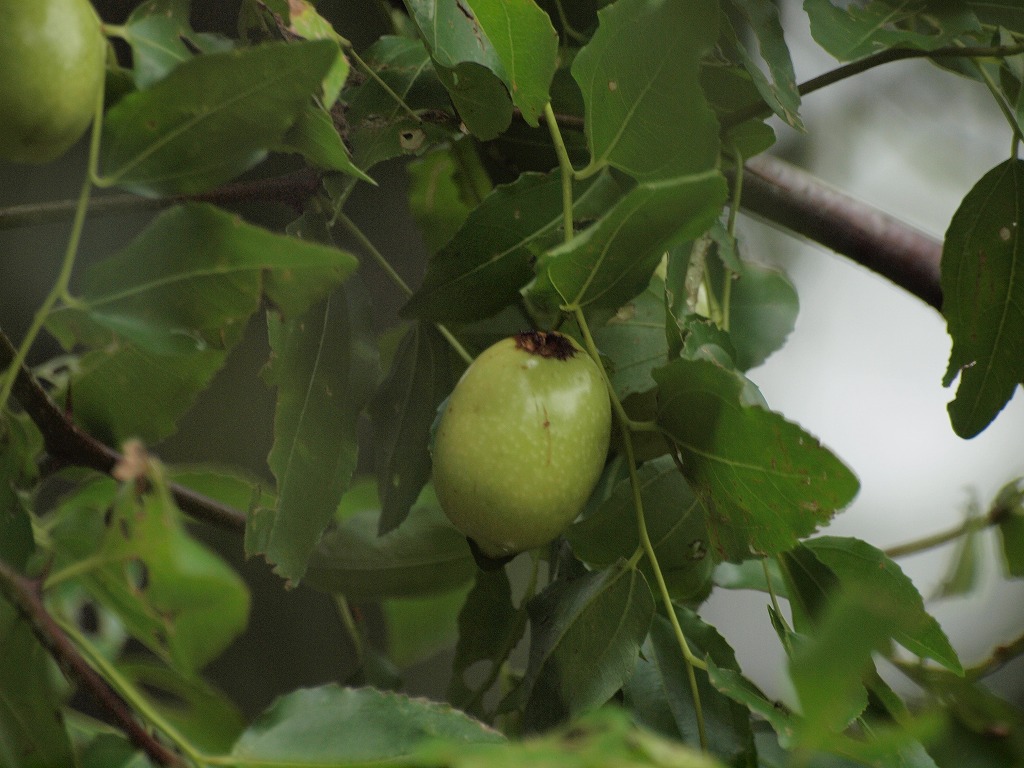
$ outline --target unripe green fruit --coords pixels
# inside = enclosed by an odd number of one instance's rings
[[[594,488],[605,462],[610,434],[610,404],[602,373],[593,359],[569,337],[556,333],[525,333],[502,340],[484,351],[471,365],[455,387],[439,423],[433,446],[433,480],[440,505],[455,526],[475,542],[483,554],[496,559],[543,545],[554,539],[576,518]]]
[[[15,162],[38,163],[48,162],[62,154],[80,138],[91,122],[99,92],[104,86],[106,45],[98,17],[88,0],[0,0],[0,158]]]

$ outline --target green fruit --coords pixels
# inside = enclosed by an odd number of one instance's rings
[[[0,0],[0,158],[16,162],[41,163],[50,161],[62,154],[80,138],[92,120],[98,95],[104,84],[106,45],[98,17],[88,0]]]
[[[554,539],[576,518],[596,484],[606,457],[610,433],[610,404],[602,373],[595,362],[571,338],[557,333],[525,333],[502,340],[484,351],[471,365],[455,387],[437,428],[433,448],[433,481],[438,498],[449,519],[489,557],[498,558],[543,545]]]

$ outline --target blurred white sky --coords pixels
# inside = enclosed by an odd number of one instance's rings
[[[829,526],[827,533],[858,536],[882,548],[958,525],[973,494],[984,508],[1003,483],[1024,473],[1024,396],[1020,392],[986,432],[967,442],[953,434],[945,408],[955,390],[941,387],[950,347],[942,316],[915,298],[846,259],[779,234],[748,219],[742,230],[749,255],[784,264],[800,293],[800,317],[786,347],[750,374],[771,406],[816,435],[855,470],[862,484],[858,499]],[[985,88],[922,62],[892,63],[806,98],[802,109],[807,135],[776,125],[781,144],[803,142],[810,171],[836,186],[941,238],[961,198],[985,172],[1008,157],[1011,135]],[[928,604],[967,663],[984,657],[992,645],[1024,633],[1024,585],[991,577],[982,595]],[[703,613],[729,637],[749,673],[769,687],[778,679],[783,659],[768,625],[763,596],[727,594],[716,597]],[[798,79],[802,81],[838,65],[811,40],[800,2],[785,0],[784,21]],[[952,546],[899,561],[927,598],[945,575]],[[741,618],[745,615],[770,634],[752,633]]]

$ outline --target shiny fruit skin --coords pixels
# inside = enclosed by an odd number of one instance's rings
[[[104,86],[106,46],[99,19],[88,0],[0,0],[0,158],[15,162],[45,163],[61,155],[81,137],[91,122],[99,92]]]
[[[474,541],[484,554],[494,559],[544,545],[559,535],[578,515],[598,480],[607,454],[610,432],[610,404],[603,376],[593,359],[568,337],[554,333],[527,333],[501,340],[480,354],[456,385],[436,431],[432,453],[434,485],[440,504],[454,525]],[[557,356],[537,354],[538,347]]]

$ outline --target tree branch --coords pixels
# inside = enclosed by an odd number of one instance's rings
[[[40,581],[23,576],[0,559],[0,592],[10,601],[29,624],[33,633],[69,679],[76,681],[89,691],[114,719],[134,745],[143,751],[157,764],[176,768],[185,766],[184,761],[145,729],[135,718],[128,706],[95,670],[88,663],[47,610],[42,600]]]
[[[805,172],[771,156],[761,155],[746,163],[742,204],[749,212],[817,242],[880,274],[937,309],[941,309],[940,265],[942,245],[938,240],[879,210],[829,187]]]
[[[119,452],[99,441],[79,428],[65,411],[55,404],[28,369],[23,366],[12,373],[15,377],[12,393],[42,433],[47,453],[57,462],[86,467],[108,474],[122,458]],[[215,500],[179,484],[171,483],[169,487],[179,507],[193,518],[242,533],[245,529],[246,515]],[[0,330],[0,371],[6,371],[15,359],[16,349],[8,337]]]

